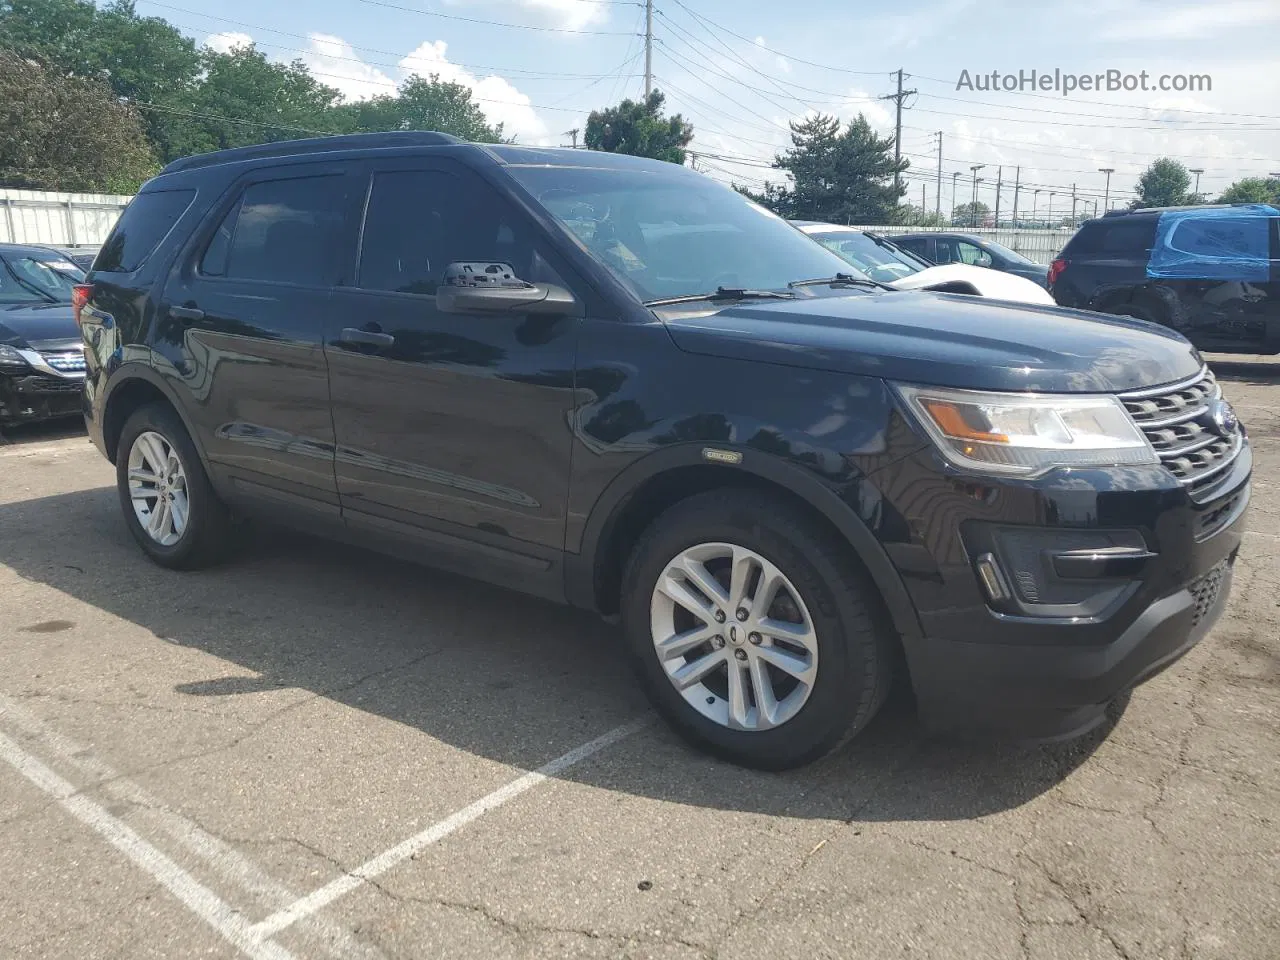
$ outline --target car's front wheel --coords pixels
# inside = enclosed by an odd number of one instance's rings
[[[213,490],[196,449],[179,417],[170,407],[156,402],[139,408],[128,418],[121,433],[116,459],[118,492],[125,520],[135,540],[155,563],[174,569],[190,569],[210,564],[223,556],[232,541],[234,522],[228,510]]]
[[[861,572],[837,537],[798,511],[761,493],[730,490],[699,495],[674,506],[655,521],[634,551],[624,578],[623,620],[640,675],[656,707],[679,732],[700,747],[742,765],[775,770],[799,766],[828,753],[863,728],[883,702],[890,682],[892,644]]]

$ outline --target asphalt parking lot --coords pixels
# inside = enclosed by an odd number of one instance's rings
[[[299,537],[261,532],[244,556],[217,571],[180,575],[151,566],[128,537],[114,496],[112,471],[80,433],[62,428],[14,431],[0,447],[0,956],[53,958],[568,957],[739,958],[1278,958],[1280,950],[1280,362],[1214,364],[1255,443],[1254,503],[1228,613],[1204,643],[1134,695],[1108,728],[1078,743],[1040,748],[930,742],[917,731],[908,701],[898,696],[865,734],[837,756],[786,776],[745,772],[691,752],[655,721],[621,661],[614,629],[585,615],[481,585]]]

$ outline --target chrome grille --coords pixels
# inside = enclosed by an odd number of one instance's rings
[[[1206,367],[1195,377],[1174,385],[1120,395],[1121,399],[1133,420],[1142,429],[1166,468],[1193,493],[1206,490],[1214,484],[1240,453],[1244,444],[1243,434],[1238,425],[1225,436],[1215,428],[1212,417],[1215,401],[1221,400],[1221,390],[1212,373]]]

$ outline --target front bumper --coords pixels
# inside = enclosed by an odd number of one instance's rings
[[[11,373],[0,371],[0,424],[9,425],[73,416],[81,413],[82,378],[57,376],[31,371]]]
[[[1024,483],[978,484],[939,473],[929,453],[918,454],[914,475],[897,481],[911,487],[924,507],[904,525],[915,534],[903,542],[885,544],[916,604],[925,637],[904,644],[922,721],[935,732],[989,735],[1024,740],[1060,739],[1078,735],[1103,722],[1109,702],[1171,664],[1205,636],[1225,608],[1247,514],[1252,456],[1247,444],[1240,456],[1209,497],[1195,500],[1161,467],[1076,473]],[[1145,543],[1149,558],[1129,580],[1109,578],[1108,603],[1084,616],[1026,616],[1003,609],[984,586],[974,562],[993,542],[973,532],[1010,527],[1043,534],[1046,546],[1056,546],[1062,539],[1122,530]],[[1026,575],[1027,565],[1010,565],[1010,581]],[[934,492],[931,498],[917,495],[925,487]]]

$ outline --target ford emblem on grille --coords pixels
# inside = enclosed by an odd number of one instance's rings
[[[1239,420],[1232,407],[1229,403],[1223,400],[1214,400],[1208,406],[1208,424],[1219,436],[1228,437],[1235,433],[1239,425]]]

